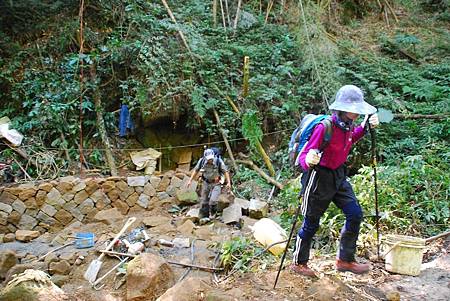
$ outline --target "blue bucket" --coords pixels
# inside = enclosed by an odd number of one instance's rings
[[[94,234],[89,232],[87,233],[77,233],[76,235],[75,244],[76,248],[89,248],[94,246]]]

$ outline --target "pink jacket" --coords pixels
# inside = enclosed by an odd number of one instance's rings
[[[353,128],[353,131],[344,131],[335,124],[337,118],[334,114],[332,117],[333,121],[333,133],[328,146],[324,150],[319,165],[334,170],[345,163],[352,146],[355,143],[364,136],[365,132],[364,128],[360,125]],[[306,171],[309,168],[305,161],[306,155],[310,149],[318,149],[323,140],[323,138],[325,131],[325,126],[320,122],[314,129],[310,138],[297,159],[300,163],[302,169]]]

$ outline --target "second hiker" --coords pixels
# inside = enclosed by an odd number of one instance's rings
[[[188,188],[190,187],[193,179],[201,172],[203,181],[201,189],[200,200],[201,205],[199,219],[208,219],[216,214],[217,210],[218,198],[221,193],[221,185],[220,181],[222,176],[225,175],[226,184],[226,188],[230,190],[231,188],[231,183],[228,169],[223,160],[217,155],[215,153],[213,149],[206,149],[202,158],[197,163],[187,184]]]

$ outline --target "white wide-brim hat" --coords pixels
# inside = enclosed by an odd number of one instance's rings
[[[352,85],[345,85],[339,89],[336,95],[335,100],[329,107],[330,110],[334,110],[353,113],[360,114],[360,115],[373,114],[378,110],[368,103],[364,101],[364,96],[362,90],[356,86]]]

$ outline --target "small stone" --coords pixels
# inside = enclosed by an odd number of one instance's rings
[[[73,217],[70,213],[63,209],[61,209],[54,215],[55,219],[59,221],[64,225],[66,225],[70,223],[73,219]]]
[[[25,212],[26,208],[25,204],[21,201],[22,200],[17,199],[11,204],[12,208],[21,214],[23,214]]]
[[[241,218],[242,218],[242,210],[240,206],[235,204],[232,205],[224,209],[222,215],[223,221],[225,224],[234,223],[239,223]]]
[[[57,189],[53,188],[52,188],[50,192],[47,195],[46,203],[47,203],[59,209],[65,203],[62,199],[62,195],[61,194]]]
[[[86,187],[86,185],[84,181],[80,181],[79,183],[74,186],[73,185],[72,192],[75,193],[76,193],[85,189]]]
[[[199,208],[191,208],[186,214],[186,218],[190,220],[195,223],[196,222],[198,222],[199,218]]]
[[[248,215],[249,214],[250,202],[244,199],[239,198],[235,198],[233,203],[241,207],[242,209],[242,214]]]
[[[19,220],[18,228],[25,230],[32,230],[38,223],[38,221],[34,218],[26,214],[23,214],[21,217],[20,222]]]
[[[9,233],[5,234],[5,235],[3,239],[4,243],[13,242],[15,241],[15,234],[13,233]]]
[[[266,217],[268,214],[268,203],[255,199],[251,199],[250,201],[249,210],[249,215],[251,218],[260,219]]]
[[[182,248],[189,248],[190,246],[190,239],[188,238],[174,238],[173,241],[172,241],[175,246],[175,247]]]
[[[186,220],[183,224],[176,228],[182,234],[186,236],[191,236],[195,227],[195,226],[192,220]],[[198,217],[197,215],[197,220],[195,221],[198,221]]]
[[[16,240],[24,242],[28,242],[40,236],[40,235],[39,231],[21,230],[17,230],[15,233]]]
[[[139,199],[139,194],[136,192],[133,193],[126,199],[126,203],[130,206],[134,206],[137,202]]]
[[[16,225],[19,223],[21,216],[21,214],[16,211],[12,211],[14,212],[11,212],[7,220],[10,223]]]
[[[127,183],[121,180],[122,181],[117,181],[119,182],[115,183],[115,187],[119,189],[120,191],[124,191],[129,187]]]
[[[48,204],[44,204],[41,209],[41,211],[45,213],[49,216],[53,217],[56,214],[57,210],[58,209],[56,209],[52,206]]]
[[[37,206],[40,208],[45,202],[47,194],[47,192],[43,190],[39,190],[36,195],[35,197],[36,199]]]
[[[127,182],[129,186],[143,186],[145,185],[147,180],[145,176],[137,176],[135,177],[129,177],[127,178]]]
[[[0,203],[0,211],[2,211],[9,214],[10,213],[12,212],[13,208],[13,207],[5,203],[1,202]]]
[[[50,273],[52,274],[67,275],[70,273],[71,269],[71,267],[69,263],[66,260],[62,260],[58,262],[54,262],[50,263],[49,268]]]
[[[151,197],[152,197],[156,194],[156,190],[155,189],[151,183],[147,183],[144,187],[144,189],[143,193]]]
[[[112,203],[112,206],[116,208],[124,215],[126,215],[128,213],[129,207],[126,203],[120,200],[117,200]]]
[[[26,188],[20,193],[19,194],[19,198],[23,201],[24,201],[35,196],[37,191],[37,189],[35,188]]]
[[[102,182],[101,188],[102,186],[102,190],[106,193],[114,189],[115,189],[115,182],[113,181],[107,181],[103,183]]]
[[[39,189],[44,191],[46,192],[50,192],[52,190],[53,186],[51,183],[45,182],[47,183],[43,183],[38,186]]]
[[[150,197],[148,195],[142,194],[141,194],[138,199],[137,204],[141,207],[145,209],[148,208]]]

